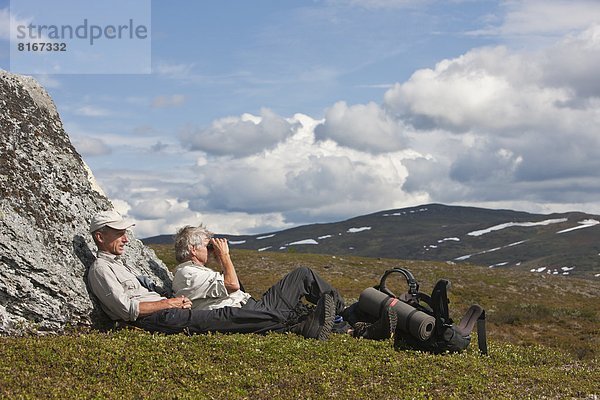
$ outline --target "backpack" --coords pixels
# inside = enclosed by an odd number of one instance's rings
[[[485,323],[485,310],[477,304],[471,306],[458,324],[454,324],[449,315],[448,299],[447,292],[450,286],[450,281],[443,279],[439,280],[434,287],[431,296],[419,292],[419,285],[411,272],[403,268],[393,268],[384,273],[378,285],[364,290],[361,294],[357,305],[360,314],[367,314],[378,319],[385,306],[389,307],[397,313],[397,324],[394,336],[394,345],[395,349],[406,347],[434,353],[453,352],[459,352],[467,348],[470,343],[472,329],[477,322],[478,344],[481,354],[487,354],[487,345]],[[397,297],[386,285],[386,279],[393,274],[400,274],[404,276],[408,285],[408,292]]]

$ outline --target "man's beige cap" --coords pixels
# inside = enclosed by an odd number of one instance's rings
[[[114,229],[120,230],[127,229],[136,225],[129,221],[123,219],[123,217],[116,211],[112,210],[110,211],[104,211],[97,214],[92,218],[90,225],[90,232],[92,233],[99,229],[107,226]]]

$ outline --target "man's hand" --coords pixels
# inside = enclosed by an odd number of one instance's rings
[[[170,306],[166,308],[178,308],[187,309],[191,308],[192,304],[191,300],[184,296],[179,296],[181,297],[169,298],[162,300],[162,301],[167,303]]]
[[[178,308],[183,309],[191,309],[192,303],[190,299],[184,296],[179,296],[181,297],[169,298],[158,301],[152,302],[139,302],[139,316],[143,316],[151,314],[155,312],[160,311],[166,309]]]

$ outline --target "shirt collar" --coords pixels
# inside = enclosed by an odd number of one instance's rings
[[[194,261],[188,260],[190,261],[186,261],[178,265],[177,264],[176,270],[182,268],[190,266],[195,267],[201,268],[205,266],[200,264],[199,264],[192,262]]]
[[[115,261],[120,259],[120,257],[114,254],[110,253],[106,251],[98,251],[97,255],[98,257],[107,258]]]

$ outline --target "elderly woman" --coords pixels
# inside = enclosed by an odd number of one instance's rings
[[[187,226],[180,229],[175,236],[175,246],[176,258],[180,263],[176,268],[172,287],[176,296],[184,296],[192,301],[192,307],[196,309],[214,310],[226,307],[236,307],[248,310],[267,311],[276,313],[291,326],[290,331],[304,336],[326,340],[333,327],[335,315],[342,315],[345,308],[343,299],[335,289],[315,272],[306,267],[300,267],[290,272],[264,293],[258,301],[243,291],[230,255],[227,240],[222,238],[213,238],[212,232],[201,225],[197,227]],[[380,340],[389,338],[395,330],[397,319],[396,314],[387,307],[382,311],[381,318],[374,323],[357,322],[352,329],[345,321],[335,327],[338,333],[349,333],[356,337]],[[221,266],[223,272],[218,272],[206,267],[209,251],[213,253]],[[315,311],[307,315],[306,308],[302,302],[303,298],[316,305]]]
[[[316,337],[323,340],[327,338],[333,326],[335,316],[344,310],[344,301],[337,291],[312,270],[305,267],[298,268],[289,273],[273,286],[258,300],[253,298],[242,289],[233,263],[230,256],[227,240],[222,238],[213,238],[213,233],[201,225],[196,227],[186,226],[180,229],[175,236],[175,247],[176,257],[180,264],[176,267],[173,282],[173,288],[176,296],[184,296],[192,301],[192,307],[209,310],[227,307],[236,307],[248,309],[268,310],[280,314],[283,319],[293,321],[300,320],[305,309],[302,304],[303,298],[317,307],[306,319],[310,322],[301,323],[291,331],[310,337]],[[205,266],[208,260],[209,251],[213,253],[222,268],[222,273]]]

